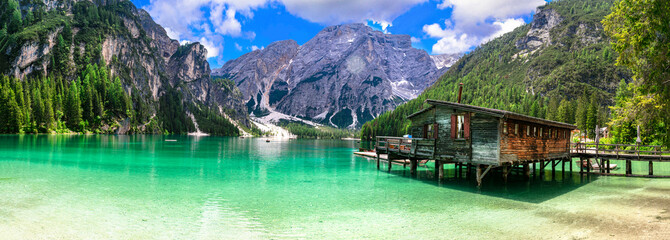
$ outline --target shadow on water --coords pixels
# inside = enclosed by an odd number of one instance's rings
[[[552,170],[546,170],[544,175],[541,179],[539,170],[535,172],[535,176],[531,175],[530,179],[526,178],[521,171],[516,170],[511,172],[508,176],[508,182],[504,183],[501,170],[493,170],[486,175],[483,180],[482,187],[478,187],[475,178],[475,168],[472,169],[469,176],[466,176],[466,171],[464,166],[462,174],[457,175],[457,171],[453,165],[446,165],[444,172],[444,179],[438,180],[433,168],[427,167],[420,167],[415,175],[411,175],[409,167],[402,169],[402,166],[393,166],[402,170],[392,170],[390,174],[398,176],[405,177],[438,187],[442,187],[465,192],[531,203],[540,203],[557,197],[570,192],[597,180],[598,176],[584,174],[583,175],[578,172],[573,172],[556,170],[555,174],[552,178]]]

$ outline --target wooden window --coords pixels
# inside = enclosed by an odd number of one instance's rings
[[[539,134],[540,138],[544,138],[543,132],[544,128],[540,128]]]
[[[531,134],[530,129],[531,129],[529,125],[527,125],[526,128],[526,136],[529,137],[530,137],[530,132]]]
[[[438,124],[436,123],[434,124],[425,124],[424,127],[424,135],[423,133],[424,138],[431,139],[437,139],[438,135]]]
[[[519,134],[519,125],[518,124],[514,124],[515,128],[514,131],[514,133],[517,137]]]
[[[533,137],[537,137],[537,127],[533,127]]]
[[[503,124],[503,132],[506,136],[508,133],[508,124],[509,123],[505,122]]]
[[[451,137],[454,139],[469,139],[470,135],[470,115],[471,114],[468,113],[464,114],[456,114],[452,115],[451,120]]]

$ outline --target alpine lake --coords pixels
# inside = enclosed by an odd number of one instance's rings
[[[486,177],[482,188],[477,188],[475,180],[455,177],[454,165],[447,165],[444,179],[437,181],[431,164],[420,166],[417,176],[410,175],[409,167],[395,165],[390,173],[377,169],[375,160],[352,155],[361,145],[355,141],[329,140],[274,140],[270,142],[257,138],[193,137],[189,136],[37,135],[1,135],[0,140],[0,239],[632,239],[670,239],[670,179],[580,175],[574,162],[572,173],[558,169],[553,176],[549,167],[543,178],[525,179],[515,172],[506,185],[496,173]],[[670,175],[670,165],[657,164],[653,170],[659,174]],[[633,163],[634,171],[646,172],[646,163]],[[623,162],[611,161],[622,166]]]

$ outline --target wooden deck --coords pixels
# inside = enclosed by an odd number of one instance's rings
[[[579,158],[581,162],[588,161],[585,168],[580,167],[580,173],[607,175],[641,177],[670,177],[666,176],[654,175],[653,168],[653,164],[657,162],[670,162],[670,151],[665,150],[660,146],[649,146],[617,144],[575,143],[570,145],[570,159],[546,159],[527,161],[527,163],[533,163],[533,170],[535,167],[534,163],[540,162],[540,170],[544,170],[545,167],[550,166],[554,168],[559,164],[568,162],[572,167],[572,158]],[[412,159],[428,159],[435,160],[438,169],[441,164],[451,163],[435,155],[436,144],[434,139],[391,137],[383,137],[379,136],[374,148],[376,152],[366,153],[371,157],[379,158],[383,156],[387,159],[397,160],[401,159],[406,163],[408,159],[412,166]],[[632,166],[631,161],[644,161],[649,163],[649,173],[646,175],[632,174]],[[610,166],[610,160],[626,160],[625,166],[619,166],[626,169],[626,174],[621,174],[610,173],[610,168],[604,166]],[[593,171],[594,169],[593,165],[598,166],[597,171]],[[464,164],[462,163],[452,162],[458,164]],[[512,163],[513,166],[518,163]],[[389,163],[389,172],[391,168]]]

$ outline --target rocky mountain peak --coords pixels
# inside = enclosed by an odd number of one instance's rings
[[[256,116],[262,116],[276,111],[284,114],[333,126],[354,128],[386,111],[406,101],[414,98],[447,70],[453,59],[446,57],[432,57],[423,50],[416,49],[411,46],[411,37],[407,35],[384,34],[364,24],[357,23],[326,27],[300,47],[295,41],[288,40],[276,42],[261,50],[250,52],[237,59],[229,61],[221,68],[213,71],[213,75],[221,76],[233,80],[242,92],[250,113]]]

